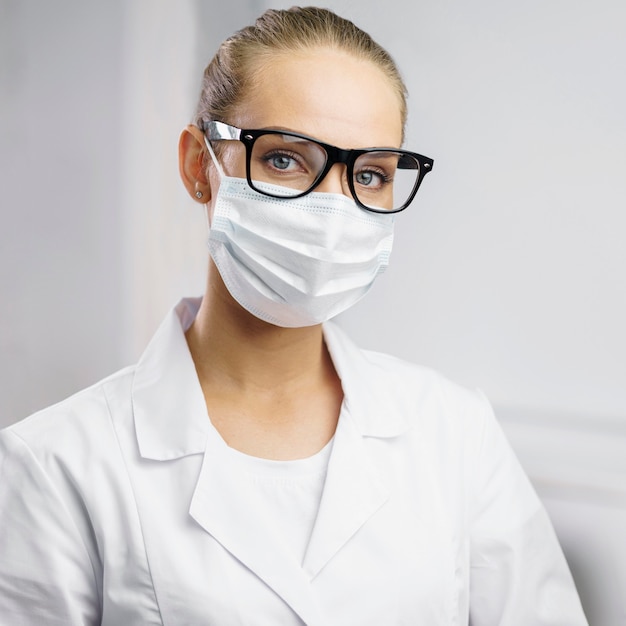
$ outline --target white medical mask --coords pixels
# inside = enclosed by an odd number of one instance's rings
[[[279,199],[265,196],[251,189],[246,180],[222,175],[209,232],[209,251],[227,288],[236,301],[249,312],[267,322],[284,327],[300,327],[313,325],[326,321],[349,308],[365,295],[378,275],[387,267],[393,240],[393,216],[368,212],[359,208],[352,199],[340,194],[314,193],[295,199]],[[267,185],[269,191],[280,192],[280,187]]]

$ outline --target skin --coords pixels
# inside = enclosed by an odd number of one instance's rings
[[[334,435],[343,396],[341,384],[324,343],[321,325],[302,328],[281,328],[265,322],[248,313],[230,295],[211,260],[206,292],[197,317],[186,336],[206,402],[211,421],[228,445],[249,455],[278,460],[305,458],[319,451]],[[402,128],[399,99],[390,82],[377,66],[340,50],[323,49],[278,55],[255,69],[256,85],[236,108],[228,122],[241,128],[281,128],[303,133],[342,148],[381,146],[400,147]],[[197,127],[189,126],[182,132],[179,148],[180,173],[188,192],[197,202],[196,191],[202,191],[208,214],[212,216],[214,198],[219,186],[219,175],[212,164],[205,170],[203,135]],[[229,142],[220,159],[228,176],[245,177],[244,146],[238,142]],[[335,165],[316,191],[349,194],[343,165]]]

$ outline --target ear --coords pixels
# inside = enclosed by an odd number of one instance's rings
[[[193,200],[205,204],[211,200],[211,185],[207,177],[205,156],[206,152],[203,133],[199,128],[193,125],[188,125],[182,132],[179,141],[179,172],[184,185]]]

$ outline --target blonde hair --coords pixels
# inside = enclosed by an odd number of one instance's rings
[[[252,71],[254,66],[278,53],[301,51],[324,47],[344,51],[360,59],[368,60],[381,69],[397,92],[399,99],[402,128],[404,129],[407,115],[406,88],[398,69],[390,54],[369,36],[350,21],[340,17],[330,10],[314,7],[293,7],[287,10],[268,10],[256,20],[255,24],[242,29],[223,42],[216,54],[204,71],[201,93],[194,119],[195,124],[201,128],[204,120],[228,122],[229,116],[243,99],[247,89],[253,85]]]

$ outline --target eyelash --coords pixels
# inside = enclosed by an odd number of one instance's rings
[[[383,183],[387,184],[394,179],[383,171],[375,168],[370,168],[366,167],[354,173],[354,177],[355,177],[364,172],[371,173],[375,175],[380,177]]]

